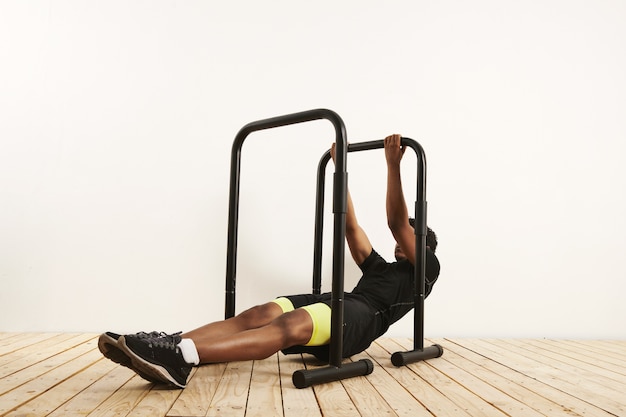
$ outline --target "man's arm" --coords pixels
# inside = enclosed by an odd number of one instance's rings
[[[401,178],[400,163],[404,153],[405,148],[401,146],[401,135],[394,134],[385,138],[384,142],[387,165],[387,184],[386,207],[388,225],[396,241],[409,261],[413,264],[415,261],[415,233],[413,227],[409,224],[408,217],[408,212],[402,189]]]
[[[348,189],[347,196],[346,231],[346,238],[352,257],[357,265],[361,265],[372,252],[372,246],[366,234],[358,223],[355,212],[351,196]],[[335,144],[333,143],[331,150],[331,155],[334,162],[335,159]]]

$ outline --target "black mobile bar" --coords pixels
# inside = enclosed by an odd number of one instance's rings
[[[346,130],[342,119],[335,112],[325,109],[316,109],[252,122],[241,128],[234,140],[232,147],[231,160],[227,255],[225,319],[235,316],[235,293],[237,250],[237,238],[239,203],[241,157],[241,149],[244,141],[252,132],[316,120],[325,119],[331,122],[335,128],[336,158],[334,181],[333,207],[334,217],[333,254],[331,312],[331,335],[329,367],[295,372],[292,379],[297,388],[303,388],[314,384],[333,381],[371,373],[374,365],[368,359],[342,365],[343,315],[346,213],[347,209],[347,174],[346,170],[347,148]]]
[[[426,217],[427,208],[426,199],[426,160],[424,150],[415,140],[403,137],[401,143],[413,149],[417,157],[417,188],[415,208],[415,216],[416,254],[414,273],[414,350],[394,353],[391,358],[393,365],[399,366],[423,360],[439,357],[443,354],[443,348],[436,344],[424,349],[424,314],[427,222]],[[313,294],[319,294],[321,290],[323,221],[324,211],[325,174],[327,164],[331,157],[328,150],[320,160],[318,167],[318,174],[316,196],[314,250],[313,283]],[[356,152],[384,148],[384,140],[348,144],[348,152]]]

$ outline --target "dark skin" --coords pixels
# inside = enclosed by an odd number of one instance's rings
[[[408,220],[408,212],[402,188],[401,179],[400,164],[406,148],[401,145],[401,135],[392,135],[385,138],[385,153],[387,164],[387,185],[386,206],[388,225],[396,242],[395,255],[397,259],[407,259],[414,264],[415,260],[415,232]]]
[[[197,349],[201,363],[209,363],[264,359],[283,349],[296,345],[304,345],[310,340],[313,330],[313,323],[309,313],[301,308],[285,314],[277,304],[270,302],[251,308],[229,319],[208,324],[186,333],[181,337],[193,339]],[[395,134],[384,139],[387,168],[387,186],[386,205],[388,225],[397,243],[395,253],[396,259],[407,259],[414,263],[415,255],[414,231],[408,222],[408,213],[402,189],[400,174],[400,165],[405,148],[401,146],[401,135]],[[353,258],[358,266],[371,254],[372,246],[365,232],[358,223],[351,197],[348,191],[346,219],[346,240]],[[334,162],[335,154],[334,143],[330,151]]]

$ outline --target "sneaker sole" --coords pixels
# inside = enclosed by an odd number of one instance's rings
[[[141,377],[146,380],[153,383],[163,383],[162,379],[153,377],[151,374],[143,372],[141,369],[136,368],[133,364],[131,358],[119,347],[119,340],[112,337],[105,333],[103,333],[98,340],[98,347],[100,351],[104,356],[112,361],[130,369],[137,373]]]
[[[98,347],[101,353],[107,358],[114,362],[126,367],[130,367],[131,363],[130,358],[119,349],[118,344],[118,340],[105,333],[99,336],[98,343]]]
[[[185,388],[187,384],[182,384],[175,380],[164,367],[149,362],[133,352],[126,344],[125,338],[122,336],[118,341],[118,346],[130,360],[134,369],[135,369],[153,377],[160,382],[162,382],[174,385],[180,388]]]

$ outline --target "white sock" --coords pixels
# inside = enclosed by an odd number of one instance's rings
[[[185,361],[190,364],[197,365],[199,364],[199,357],[197,349],[193,340],[189,338],[184,338],[186,339],[182,339],[178,346],[181,350],[181,352]]]

